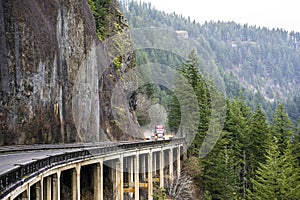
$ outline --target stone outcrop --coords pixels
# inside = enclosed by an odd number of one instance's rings
[[[112,113],[111,103],[112,90],[125,72],[134,67],[134,54],[128,49],[121,57],[121,68],[117,69],[109,60],[105,48],[110,41],[102,43],[97,39],[93,17],[86,1],[72,0],[0,0],[0,62],[1,66],[0,75],[0,145],[44,143],[63,143],[99,141],[125,139],[141,137],[140,133],[137,131],[129,136],[124,128],[119,127]],[[131,118],[127,124],[128,130],[137,130],[138,125],[128,102],[128,98],[124,97],[117,107],[125,109],[124,116]],[[130,38],[126,37],[127,43]]]

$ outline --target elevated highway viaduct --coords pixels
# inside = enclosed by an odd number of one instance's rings
[[[81,144],[18,146],[10,147],[0,147],[0,199],[9,200],[61,200],[69,199],[73,200],[88,199],[102,200],[103,199],[114,199],[118,200],[129,199],[153,199],[154,185],[163,188],[166,180],[180,175],[182,156],[184,149],[184,138],[175,138],[171,140],[153,141],[119,142],[115,143],[97,143]]]

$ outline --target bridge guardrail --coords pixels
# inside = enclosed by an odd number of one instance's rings
[[[118,150],[127,150],[138,149],[148,147],[154,147],[160,145],[176,144],[184,142],[184,138],[173,138],[172,140],[152,141],[143,141],[123,143],[118,143],[107,146],[93,147],[89,147],[81,149],[77,151],[67,152],[61,154],[49,156],[45,158],[34,160],[31,162],[23,164],[19,164],[10,170],[0,175],[0,199],[4,198],[7,195],[25,182],[34,177],[39,175],[39,174],[56,166],[64,164],[68,162],[80,160],[91,157],[104,155],[110,153],[116,152]]]

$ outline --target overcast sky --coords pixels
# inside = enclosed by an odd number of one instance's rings
[[[289,31],[295,31],[300,32],[300,0],[141,0],[145,2],[151,2],[153,6],[159,10],[163,10],[169,13],[174,11],[178,14],[183,14],[184,17],[190,16],[192,20],[194,19],[198,22],[202,23],[209,20],[218,21],[234,21],[238,23],[261,26],[272,28],[282,28]]]

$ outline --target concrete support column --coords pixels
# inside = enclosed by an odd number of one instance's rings
[[[172,179],[173,177],[173,148],[171,147],[169,151],[169,178]]]
[[[47,190],[46,194],[47,198],[47,200],[52,200],[52,177],[50,176],[49,175],[46,179]]]
[[[23,200],[30,200],[30,190],[27,189],[27,190],[23,192],[20,196],[21,197],[16,198],[18,199]]]
[[[153,170],[155,176],[157,173],[157,157],[156,153],[153,153]]]
[[[41,192],[42,187],[40,186],[42,185],[41,182],[37,182],[36,185],[36,200],[41,200],[42,197]]]
[[[52,186],[53,197],[51,198],[54,200],[58,200],[57,196],[58,198],[58,188],[57,190],[58,186],[58,182],[57,184],[58,180],[58,179],[56,175],[53,175],[52,182],[53,185]]]
[[[160,179],[159,177],[160,181],[160,187],[163,188],[164,188],[164,153],[163,149],[161,149],[159,157],[159,171]]]
[[[178,146],[177,151],[177,177],[179,177],[181,172],[181,167],[180,152],[180,146]]]
[[[94,200],[102,200],[103,198],[103,162],[100,162],[100,163],[96,165],[94,172]]]
[[[72,168],[72,182],[71,186],[72,196],[72,200],[77,200],[77,171],[75,167],[73,170]]]
[[[128,176],[129,188],[132,187],[133,187],[134,179],[134,159],[131,157],[126,158],[128,159]]]
[[[117,197],[117,172],[116,174],[117,166],[116,161],[110,161],[111,163],[111,176],[113,188],[112,187],[113,191],[112,191],[113,193],[113,198],[116,199]]]
[[[104,169],[103,165],[103,161],[101,161],[100,164],[100,178],[101,176],[100,180],[100,184],[99,182],[100,186],[100,198],[98,199],[103,200],[104,198],[104,192],[103,194],[104,190],[104,186],[103,182],[104,180],[104,176],[103,169]]]
[[[187,149],[184,149],[183,145],[181,148],[183,148],[182,151],[184,151],[183,156],[183,160],[187,160]],[[185,148],[187,148],[186,146]]]
[[[73,169],[72,174],[72,200],[80,200],[81,196],[80,198],[80,175],[81,167],[79,164],[75,166],[77,167]]]
[[[115,186],[114,191],[116,191],[115,195],[115,199],[118,200],[123,200],[123,156],[121,155],[120,159],[116,162],[115,169],[115,180],[114,178]]]
[[[60,200],[60,177],[61,173],[59,170],[55,175],[54,173],[53,180],[53,200]]]
[[[40,200],[44,200],[44,179],[42,176],[40,183]]]
[[[135,188],[135,192],[134,197],[135,195],[135,200],[139,200],[139,156],[138,152],[134,158],[133,157],[134,163],[134,178],[135,180],[134,179],[135,186],[134,184]]]
[[[22,193],[21,198],[23,200],[30,200],[30,186],[28,183],[26,191]]]
[[[124,159],[123,154],[121,154],[120,159],[118,163],[118,169],[119,185],[119,193],[118,191],[119,195],[119,199],[117,200],[123,200],[124,192],[123,187],[124,189],[124,184],[123,184],[124,182],[123,177],[124,173],[123,166],[124,168],[123,162],[124,164]]]
[[[150,150],[150,153],[148,155],[148,200],[152,200],[153,198],[153,179],[152,181],[153,177],[152,168],[153,163],[152,156],[152,150]]]
[[[28,184],[27,188],[28,186],[27,191],[27,199],[30,200],[31,198],[30,194],[31,192],[31,188],[29,184]]]
[[[142,181],[145,181],[146,179],[146,156],[145,155],[141,155],[141,169],[142,177]]]

